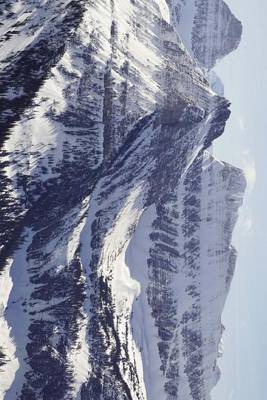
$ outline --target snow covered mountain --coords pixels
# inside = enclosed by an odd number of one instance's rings
[[[238,47],[240,41],[242,30],[242,25],[234,16],[231,12],[227,4],[222,0],[166,0],[170,7],[172,22],[179,33],[190,54],[204,67],[208,69],[214,67],[216,61]]]
[[[1,130],[0,173],[2,185],[0,200],[1,211],[0,232],[1,241],[0,292],[0,398],[4,400],[178,400],[207,400],[219,377],[217,362],[222,332],[221,315],[234,271],[236,252],[230,242],[245,187],[243,171],[214,158],[210,149],[213,140],[222,134],[229,115],[229,102],[222,97],[223,86],[211,70],[216,61],[237,47],[241,36],[241,25],[222,0],[88,0],[80,1],[60,0],[0,1],[1,22],[0,119]]]

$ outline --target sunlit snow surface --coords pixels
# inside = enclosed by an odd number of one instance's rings
[[[3,15],[0,82],[3,95],[1,126],[3,133],[0,171],[3,182],[1,235],[0,306],[0,396],[5,400],[91,399],[96,400],[207,400],[219,377],[217,364],[222,334],[221,315],[234,271],[236,251],[231,245],[231,238],[245,187],[243,172],[212,157],[212,141],[222,134],[229,115],[229,102],[222,97],[222,84],[210,70],[216,61],[238,46],[242,27],[222,0],[109,0],[72,2],[68,1],[8,1],[0,6]]]

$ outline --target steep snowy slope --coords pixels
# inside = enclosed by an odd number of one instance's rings
[[[66,1],[3,2],[0,6],[3,17],[1,86],[2,92],[2,141],[0,170],[3,188],[1,198],[0,339],[0,397],[6,400],[74,399],[113,400],[208,400],[211,388],[216,384],[219,374],[216,363],[222,330],[220,318],[234,270],[236,253],[231,244],[231,237],[245,186],[243,172],[215,159],[208,150],[213,140],[222,134],[230,113],[228,101],[214,93],[209,86],[203,67],[211,68],[214,61],[204,64],[188,44],[183,24],[173,18],[175,5],[164,0],[132,0]],[[240,39],[237,33],[234,42],[230,30],[218,35],[209,60],[220,57],[235,47]],[[207,25],[213,38],[215,22],[222,17],[220,6],[208,13],[196,1],[196,6],[211,23]],[[200,36],[193,42],[200,54],[212,47],[196,22],[193,28]],[[225,18],[234,19],[226,7]]]

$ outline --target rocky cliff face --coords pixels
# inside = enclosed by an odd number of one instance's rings
[[[189,47],[180,12],[192,3],[134,0],[66,1],[4,2],[0,7],[3,17],[0,83],[3,95],[1,105],[2,140],[0,169],[3,189],[0,199],[2,209],[0,293],[1,300],[0,397],[6,400],[100,399],[105,400],[207,400],[219,376],[216,363],[222,330],[220,318],[234,270],[236,253],[231,244],[231,237],[245,185],[241,171],[214,158],[209,150],[212,141],[222,134],[230,112],[228,101],[211,91],[205,70],[219,58],[234,48],[240,40],[241,28],[223,1],[211,10],[210,2],[195,2],[192,41]],[[223,17],[230,29],[214,34],[214,28]]]
[[[167,0],[171,10],[171,15],[173,24],[177,30],[190,54],[206,69],[211,69],[215,64],[217,60],[223,57],[238,47],[240,41],[242,30],[242,25],[231,12],[227,4],[222,0]]]

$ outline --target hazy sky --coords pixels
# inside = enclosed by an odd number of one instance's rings
[[[267,0],[226,0],[233,12],[241,21],[243,25],[243,36],[239,49],[227,57],[218,64],[217,72],[224,82],[225,90],[225,95],[232,103],[232,113],[223,137],[219,139],[215,145],[215,154],[220,158],[244,169],[248,180],[248,187],[240,217],[234,236],[234,242],[239,254],[235,276],[227,302],[223,317],[223,322],[226,327],[226,331],[224,335],[224,356],[220,363],[222,374],[220,382],[213,392],[212,400],[267,400],[267,269],[266,262],[267,240],[267,208],[265,204],[267,197],[267,99]]]

